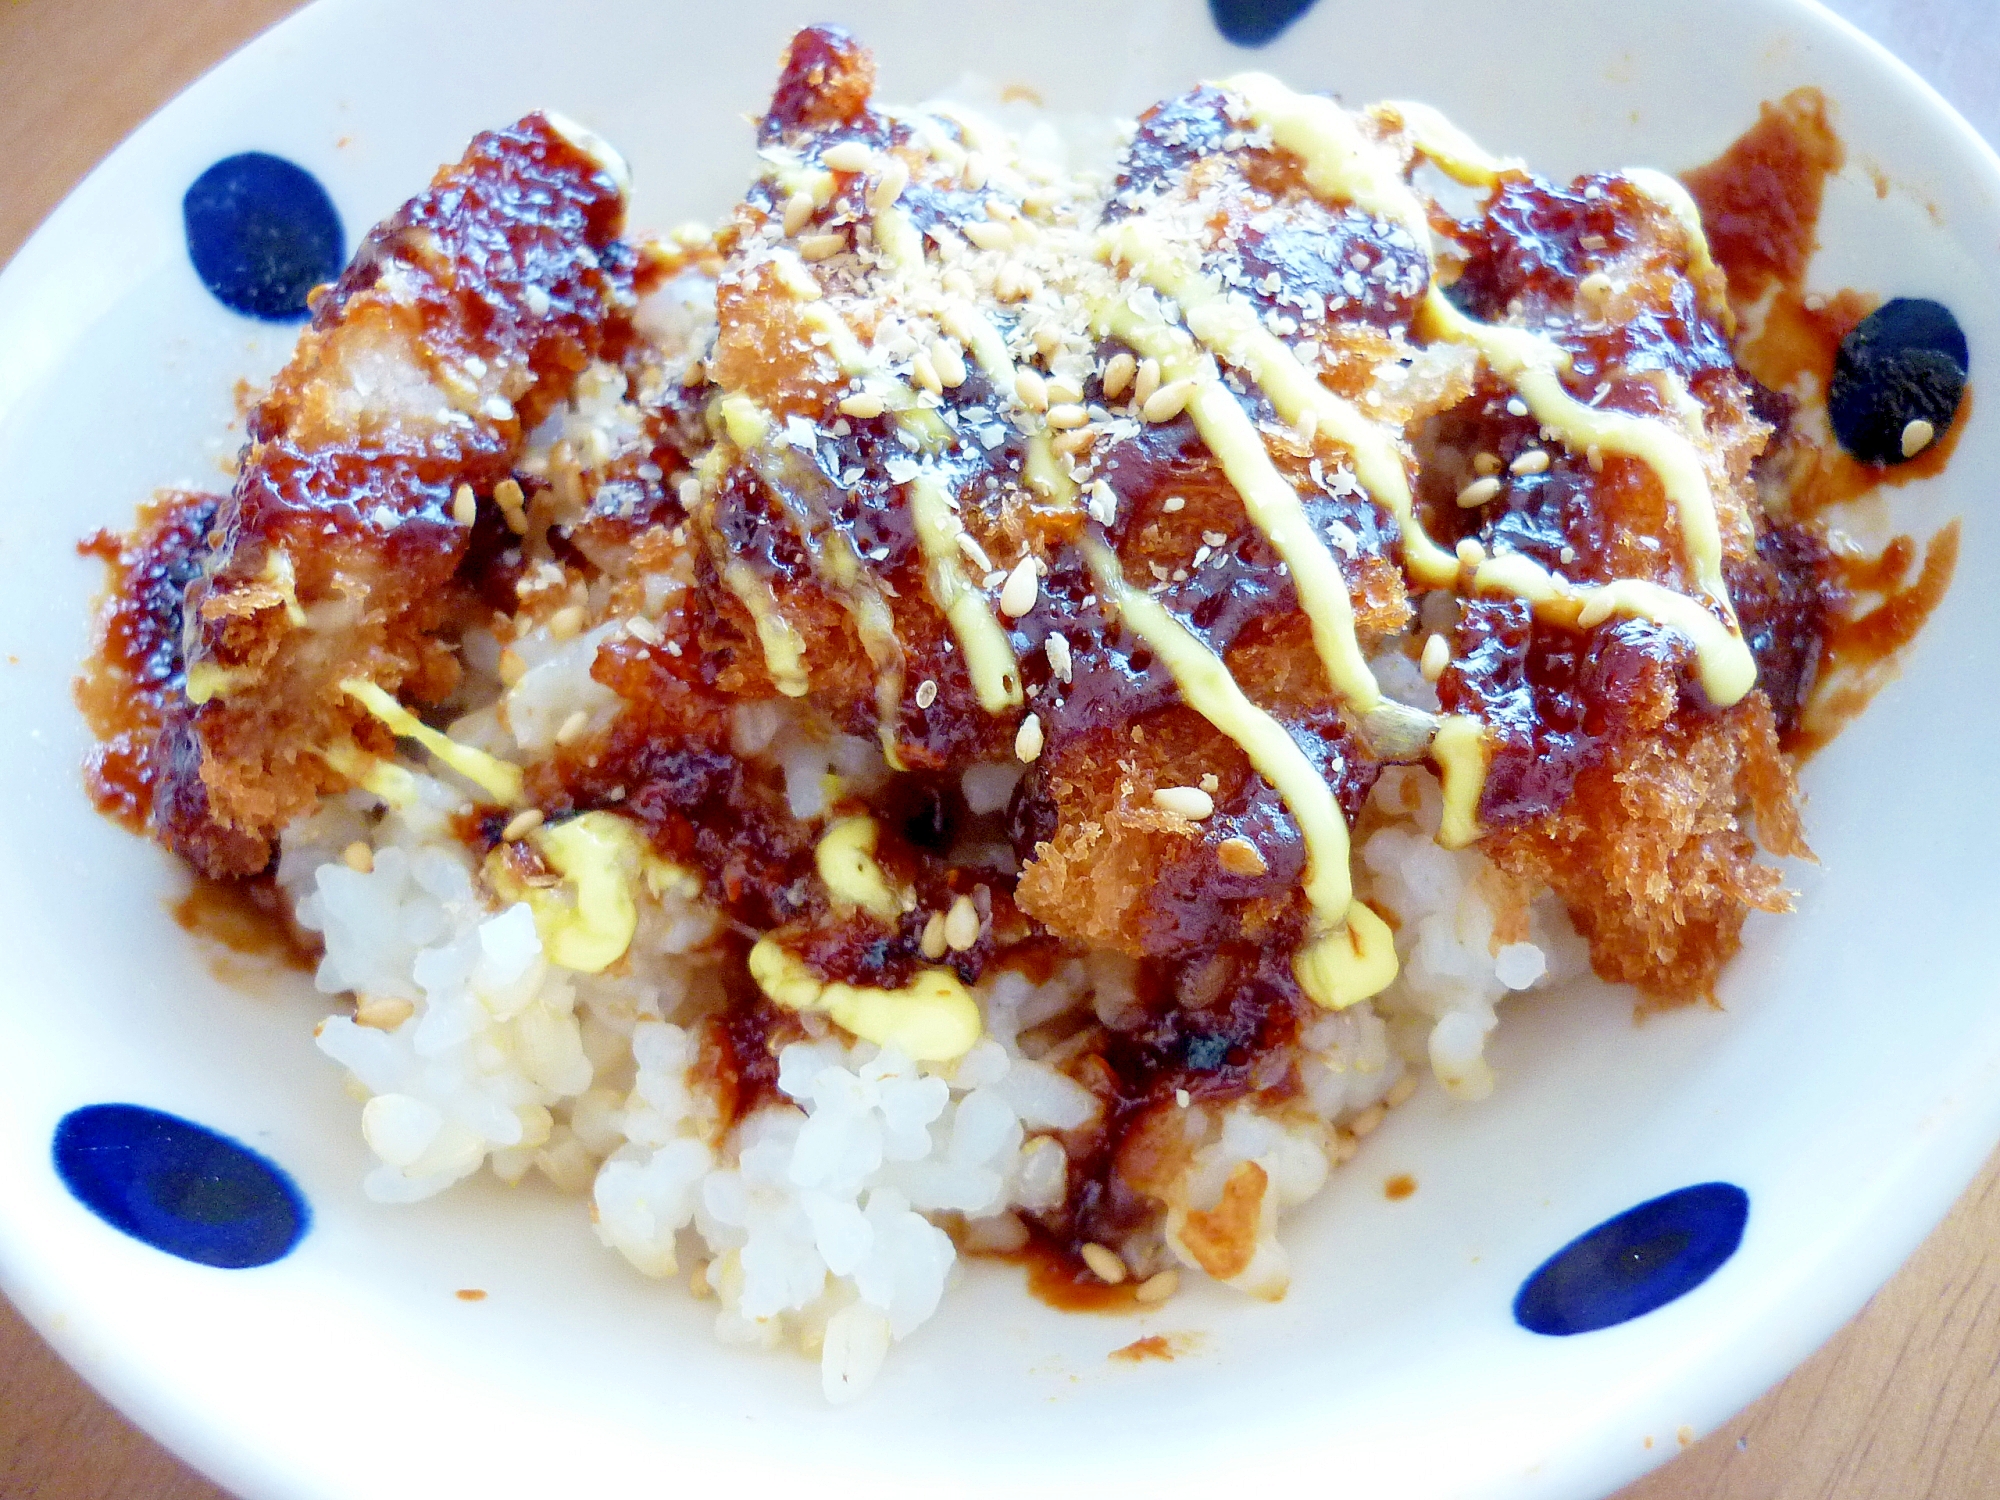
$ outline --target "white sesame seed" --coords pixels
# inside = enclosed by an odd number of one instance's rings
[[[1107,361],[1101,383],[1103,394],[1107,400],[1116,400],[1131,384],[1137,371],[1137,361],[1131,353],[1120,352]]]
[[[1485,560],[1484,548],[1476,538],[1465,537],[1458,542],[1454,552],[1461,564],[1475,567]]]
[[[1480,507],[1494,499],[1501,492],[1501,482],[1497,477],[1489,476],[1471,481],[1458,492],[1457,503],[1460,507],[1469,509]]]
[[[874,158],[871,150],[860,141],[844,141],[824,151],[821,156],[822,163],[831,170],[849,172],[864,172],[871,166]]]
[[[1095,1242],[1083,1244],[1078,1252],[1090,1271],[1107,1284],[1116,1285],[1128,1280],[1129,1271],[1125,1264],[1112,1250]]]
[[[1432,633],[1426,641],[1420,659],[1420,671],[1425,680],[1435,683],[1449,664],[1450,656],[1449,646],[1442,634]]]
[[[1135,1299],[1144,1304],[1156,1304],[1170,1299],[1178,1289],[1180,1277],[1177,1270],[1171,1268],[1159,1272],[1145,1280],[1136,1287],[1133,1294]]]
[[[629,635],[647,645],[660,645],[664,640],[664,635],[654,623],[642,617],[634,616],[626,621],[625,629]]]
[[[1014,747],[1017,758],[1024,763],[1032,763],[1038,759],[1044,747],[1044,732],[1038,715],[1030,712],[1024,719],[1017,733]]]
[[[943,382],[928,353],[919,351],[911,361],[911,378],[919,385],[933,394],[941,395],[943,390]]]
[[[985,158],[981,153],[974,151],[967,154],[962,170],[962,179],[967,189],[975,192],[980,190],[985,186],[988,179],[988,168]]]
[[[1044,649],[1052,671],[1060,682],[1067,684],[1073,680],[1073,657],[1066,637],[1059,633],[1052,633],[1045,639]]]
[[[1099,479],[1091,482],[1087,492],[1087,509],[1092,518],[1107,528],[1115,522],[1117,510],[1117,495],[1106,481]]]
[[[980,572],[982,576],[991,574],[994,570],[989,557],[979,543],[969,533],[960,530],[955,539],[956,545],[960,551]]]
[[[1011,618],[1019,618],[1034,608],[1039,593],[1039,581],[1032,556],[1024,556],[1008,576],[1000,593],[999,606],[1001,613]]]
[[[1141,405],[1141,415],[1147,423],[1160,423],[1172,420],[1180,415],[1195,392],[1195,383],[1190,380],[1176,380],[1155,390]]]
[[[868,197],[868,205],[872,213],[879,215],[894,205],[908,185],[910,178],[909,166],[899,157],[890,157],[884,167],[879,181]]]
[[[1601,473],[1604,466],[1604,456],[1600,447],[1594,443],[1586,447],[1586,462],[1593,472]]]
[[[1048,403],[1047,384],[1036,371],[1023,367],[1017,371],[1015,383],[1016,395],[1023,405],[1034,411],[1046,410]]]
[[[1547,449],[1533,448],[1521,452],[1509,465],[1509,471],[1516,475],[1532,475],[1546,472],[1550,467],[1551,460]]]
[[[968,950],[977,942],[981,928],[981,918],[970,896],[960,894],[955,900],[944,917],[943,934],[946,945],[951,951],[960,952]]]
[[[549,618],[548,625],[551,636],[558,641],[566,641],[572,639],[581,632],[585,616],[583,608],[576,605],[569,605],[558,610]]]
[[[786,238],[796,237],[811,220],[814,210],[814,204],[810,194],[800,191],[791,194],[786,200],[782,209],[782,226]]]
[[[415,1012],[413,1002],[400,997],[370,995],[364,992],[356,995],[355,1023],[360,1026],[385,1031],[394,1031]]]
[[[1051,428],[1062,430],[1078,428],[1086,424],[1089,419],[1087,411],[1083,406],[1073,403],[1063,403],[1050,406],[1046,414],[1046,421]]]
[[[538,808],[527,808],[512,817],[502,829],[502,841],[512,842],[520,839],[543,824],[545,814]]]
[[[1163,512],[1171,514],[1176,513],[1183,509],[1186,503],[1185,498],[1181,496],[1170,496],[1164,501],[1162,506]]]
[[[581,738],[588,725],[588,711],[583,709],[576,709],[566,718],[556,732],[554,740],[557,745],[566,746]]]
[[[372,871],[374,862],[372,849],[364,842],[356,840],[347,845],[342,854],[342,861],[350,869],[358,873],[366,874]]]
[[[1177,1107],[1184,1109],[1190,1107],[1192,1100],[1190,1092],[1185,1087],[1176,1089],[1175,1095]]]
[[[476,500],[470,484],[461,484],[455,493],[453,504],[453,519],[461,527],[471,527],[476,519]]]
[[[1905,459],[1913,458],[1931,444],[1936,434],[1934,425],[1927,420],[1916,419],[1909,422],[1903,430],[1900,441],[1901,451]]]
[[[920,952],[925,959],[934,962],[943,958],[949,950],[944,933],[945,919],[944,914],[933,912],[927,920],[920,937]]]
[[[1526,417],[1529,413],[1529,407],[1525,400],[1517,396],[1509,399],[1506,403],[1506,409],[1508,413],[1516,417]]]
[[[1015,236],[1011,228],[1003,222],[991,220],[969,220],[959,226],[965,237],[981,250],[996,251],[1008,249],[1014,244]]]
[[[1475,453],[1472,463],[1475,474],[1482,476],[1490,476],[1498,473],[1501,466],[1500,457],[1490,452]]]
[[[1083,390],[1081,385],[1072,379],[1061,377],[1051,377],[1048,382],[1048,390],[1051,403],[1078,404],[1082,402]]]
[[[944,386],[953,389],[963,384],[967,377],[967,369],[959,346],[953,341],[941,340],[933,344],[930,351],[932,362]]]
[[[501,396],[489,397],[483,404],[482,411],[490,419],[497,422],[510,420],[516,415],[512,404]]]
[[[1065,455],[1074,458],[1094,443],[1098,430],[1089,426],[1059,432],[1052,440],[1052,446]]]
[[[508,526],[516,535],[524,535],[528,528],[525,510],[525,496],[518,482],[510,478],[495,485],[494,500],[499,507]]]
[[[935,702],[938,695],[938,684],[933,680],[927,679],[919,684],[915,694],[915,702],[920,709],[927,709]]]
[[[1363,1138],[1373,1133],[1381,1124],[1387,1112],[1381,1104],[1376,1104],[1363,1111],[1344,1127],[1358,1139]]]
[[[1595,272],[1584,277],[1578,284],[1577,293],[1580,300],[1590,306],[1599,307],[1610,299],[1614,288],[1611,278],[1603,272]]]
[[[1233,836],[1222,841],[1217,848],[1218,865],[1228,874],[1247,877],[1261,876],[1268,871],[1268,863],[1253,841],[1241,836]]]
[[[843,253],[847,248],[847,237],[844,233],[831,232],[804,236],[798,240],[797,250],[800,258],[808,262],[822,261]]]
[[[885,410],[885,403],[879,395],[866,392],[857,392],[842,399],[838,404],[838,411],[845,416],[860,419],[867,419],[881,416]]]
[[[1147,358],[1139,363],[1135,377],[1133,392],[1133,403],[1142,406],[1158,389],[1161,382],[1161,372],[1157,359]]]
[[[1174,786],[1156,788],[1152,794],[1153,805],[1162,811],[1194,821],[1204,820],[1214,813],[1214,801],[1212,796],[1198,787]]]

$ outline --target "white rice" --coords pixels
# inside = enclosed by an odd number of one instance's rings
[[[510,1183],[531,1170],[593,1201],[599,1237],[648,1277],[688,1277],[695,1293],[717,1297],[716,1334],[730,1342],[817,1352],[828,1399],[850,1400],[865,1390],[890,1346],[932,1317],[949,1286],[960,1242],[979,1249],[1014,1249],[1027,1235],[1017,1213],[1059,1206],[1067,1187],[1063,1133],[1090,1123],[1097,1100],[1058,1069],[1022,1055],[1019,1035],[1082,1005],[1111,1027],[1134,1022],[1133,964],[1113,953],[1071,961],[1040,984],[1001,968],[976,987],[987,1036],[954,1066],[921,1065],[806,1016],[814,1037],[780,1052],[778,1083],[784,1098],[727,1127],[710,1081],[701,1076],[693,1025],[719,1005],[715,914],[673,893],[643,899],[640,931],[615,973],[578,975],[549,962],[527,905],[490,906],[449,820],[466,803],[446,774],[416,773],[414,801],[386,811],[365,792],[335,798],[287,832],[280,872],[302,922],[325,939],[318,988],[358,998],[363,1023],[343,1012],[320,1024],[318,1046],[349,1072],[363,1100],[362,1134],[378,1161],[363,1188],[387,1204],[424,1199],[486,1167]],[[1458,1098],[1480,1098],[1493,1084],[1482,1050],[1502,998],[1580,971],[1583,946],[1552,905],[1532,911],[1532,941],[1496,945],[1492,871],[1479,852],[1437,848],[1438,791],[1428,771],[1392,769],[1378,786],[1371,815],[1385,820],[1358,851],[1364,893],[1397,918],[1401,977],[1374,1002],[1315,1016],[1275,1070],[1296,1064],[1301,1090],[1281,1108],[1184,1106],[1191,1165],[1170,1193],[1160,1245],[1126,1249],[1136,1272],[1200,1266],[1178,1235],[1187,1213],[1213,1207],[1239,1164],[1256,1161],[1269,1179],[1254,1257],[1229,1283],[1259,1297],[1282,1295],[1291,1270],[1277,1231],[1281,1212],[1314,1196],[1416,1060]],[[738,713],[734,748],[782,768],[795,814],[823,817],[832,780],[865,785],[887,773],[868,742],[801,734],[784,706],[762,704]],[[536,665],[553,700],[575,702],[590,655],[562,649]],[[998,765],[965,772],[967,799],[982,812],[1003,808],[1019,772]],[[340,855],[356,839],[373,849],[372,869],[350,869]]]

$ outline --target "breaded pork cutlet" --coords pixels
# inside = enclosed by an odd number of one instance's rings
[[[235,485],[204,536],[199,569],[184,597],[185,694],[170,708],[156,755],[152,823],[163,840],[211,875],[254,875],[269,863],[277,830],[345,780],[326,760],[338,745],[382,734],[341,684],[364,679],[422,706],[448,694],[459,668],[440,632],[459,601],[452,580],[474,534],[475,512],[522,493],[511,472],[524,434],[567,395],[591,360],[617,357],[630,336],[634,255],[623,241],[626,174],[615,154],[580,129],[539,114],[477,138],[459,163],[441,170],[429,189],[371,232],[341,279],[322,293],[293,359],[252,413]]]

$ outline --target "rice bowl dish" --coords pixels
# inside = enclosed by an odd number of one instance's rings
[[[1350,112],[1251,74],[1149,110],[1096,170],[962,108],[881,110],[858,45],[818,29],[796,38],[760,134],[766,173],[723,228],[628,241],[618,157],[579,127],[542,115],[490,135],[370,239],[258,409],[231,496],[164,496],[113,558],[104,647],[82,693],[106,741],[92,772],[101,802],[217,878],[270,880],[321,951],[319,1048],[354,1078],[378,1202],[414,1201],[482,1171],[587,1195],[599,1236],[638,1270],[715,1299],[718,1336],[814,1354],[829,1398],[858,1396],[895,1343],[937,1312],[962,1254],[1021,1256],[1046,1296],[1095,1306],[1158,1304],[1196,1275],[1271,1299],[1297,1277],[1279,1227],[1422,1081],[1477,1101],[1498,1003],[1596,969],[1660,1007],[1708,997],[1747,910],[1786,904],[1767,853],[1803,854],[1787,751],[1828,732],[1856,573],[1825,533],[1846,493],[1821,391],[1772,400],[1771,349],[1738,332],[1738,267],[1710,248],[1696,194],[1655,173],[1542,183],[1413,104]],[[1950,580],[1950,540],[1901,610],[1918,624]],[[1930,426],[1905,459],[1948,455],[1950,415]],[[1809,143],[1813,107],[1798,100],[1779,122]]]

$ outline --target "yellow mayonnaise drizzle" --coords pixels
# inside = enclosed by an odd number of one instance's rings
[[[1705,688],[1721,707],[1737,701],[1754,683],[1754,664],[1737,631],[1721,566],[1720,528],[1713,495],[1699,454],[1687,435],[1656,419],[1596,410],[1572,398],[1560,382],[1569,358],[1549,340],[1526,331],[1483,324],[1464,316],[1433,284],[1421,309],[1421,321],[1430,336],[1471,345],[1521,396],[1534,416],[1574,451],[1590,449],[1637,458],[1654,471],[1675,508],[1691,570],[1700,588],[1728,618],[1693,634]],[[1297,94],[1267,74],[1245,73],[1224,84],[1248,104],[1253,121],[1299,160],[1308,185],[1323,198],[1349,202],[1374,216],[1400,225],[1428,258],[1431,233],[1422,205],[1382,150],[1366,138],[1352,117],[1331,100]],[[1659,596],[1672,591],[1624,579],[1599,591],[1610,613],[1638,614],[1680,627],[1693,614],[1663,604]],[[1440,166],[1475,174],[1486,167],[1453,142],[1438,146]],[[1540,585],[1529,602],[1572,602],[1584,591]],[[1711,263],[1705,240],[1690,235],[1690,259],[1698,274]],[[1420,543],[1408,556],[1420,578],[1432,560]],[[1644,182],[1641,191],[1655,192],[1687,227],[1677,201]],[[1421,529],[1400,514],[1408,548]],[[1487,584],[1524,574],[1487,574]],[[1419,145],[1427,122],[1418,122]],[[1394,510],[1393,497],[1377,495]]]
[[[392,808],[402,809],[414,806],[419,798],[415,776],[403,766],[364,752],[350,740],[342,740],[322,751],[321,755],[331,769],[380,799]]]
[[[340,684],[343,691],[399,737],[416,740],[438,760],[479,787],[503,806],[519,805],[523,794],[523,773],[518,766],[455,740],[424,724],[400,704],[393,695],[368,680],[346,679]]]
[[[936,470],[928,466],[906,485],[931,598],[953,629],[982,709],[997,715],[1023,702],[1018,664],[1006,634],[981,590],[965,578],[958,538],[963,529],[948,490]],[[909,386],[887,372],[822,297],[811,270],[790,251],[779,249],[771,255],[781,281],[805,303],[800,316],[824,341],[822,346],[843,372],[882,396],[899,429],[925,453],[949,448],[955,435]],[[751,611],[774,683],[788,696],[802,696],[808,691],[801,636],[779,610],[767,585],[744,563],[731,562],[723,579]],[[837,588],[867,647],[872,633],[878,640],[868,651],[877,674],[878,713],[885,750],[893,756],[894,725],[904,683],[900,649],[891,661],[878,639],[890,613],[877,592],[856,590],[851,579]],[[1003,339],[990,320],[957,300],[946,308],[946,319],[996,385],[1011,388],[1015,372]],[[734,393],[718,403],[726,433],[741,451],[774,441],[772,419],[748,397]],[[877,216],[876,235],[893,259],[923,261],[922,244],[907,220],[892,208]]]
[[[879,831],[874,819],[867,816],[853,816],[836,821],[822,835],[815,849],[816,871],[836,902],[863,910],[892,926],[902,915],[902,905],[874,857]]]
[[[767,935],[753,946],[747,963],[751,976],[770,1001],[790,1010],[823,1012],[850,1034],[884,1047],[894,1046],[918,1062],[949,1062],[965,1055],[981,1038],[981,1019],[977,1002],[950,969],[924,968],[902,989],[892,990],[825,981],[773,938]]]
[[[602,973],[626,953],[638,928],[637,890],[642,882],[656,898],[669,892],[690,900],[700,895],[700,877],[655,855],[637,827],[609,812],[593,811],[533,830],[525,839],[562,880],[561,886],[532,885],[522,878],[503,844],[489,854],[481,873],[501,900],[528,904],[549,961],[581,973]]]
[[[1187,705],[1241,747],[1253,767],[1276,788],[1301,829],[1307,860],[1302,887],[1315,916],[1316,938],[1295,960],[1295,973],[1306,992],[1321,1006],[1345,1006],[1379,991],[1395,978],[1396,961],[1380,919],[1351,896],[1348,825],[1332,789],[1283,726],[1246,696],[1221,659],[1154,598],[1126,583],[1118,557],[1102,544],[1088,539],[1083,547],[1101,595],[1165,665]]]
[[[1466,715],[1448,715],[1441,720],[1429,746],[1430,754],[1439,769],[1443,802],[1442,820],[1436,841],[1447,849],[1464,848],[1477,840],[1482,831],[1478,823],[1478,806],[1491,756],[1491,747],[1480,720]]]

